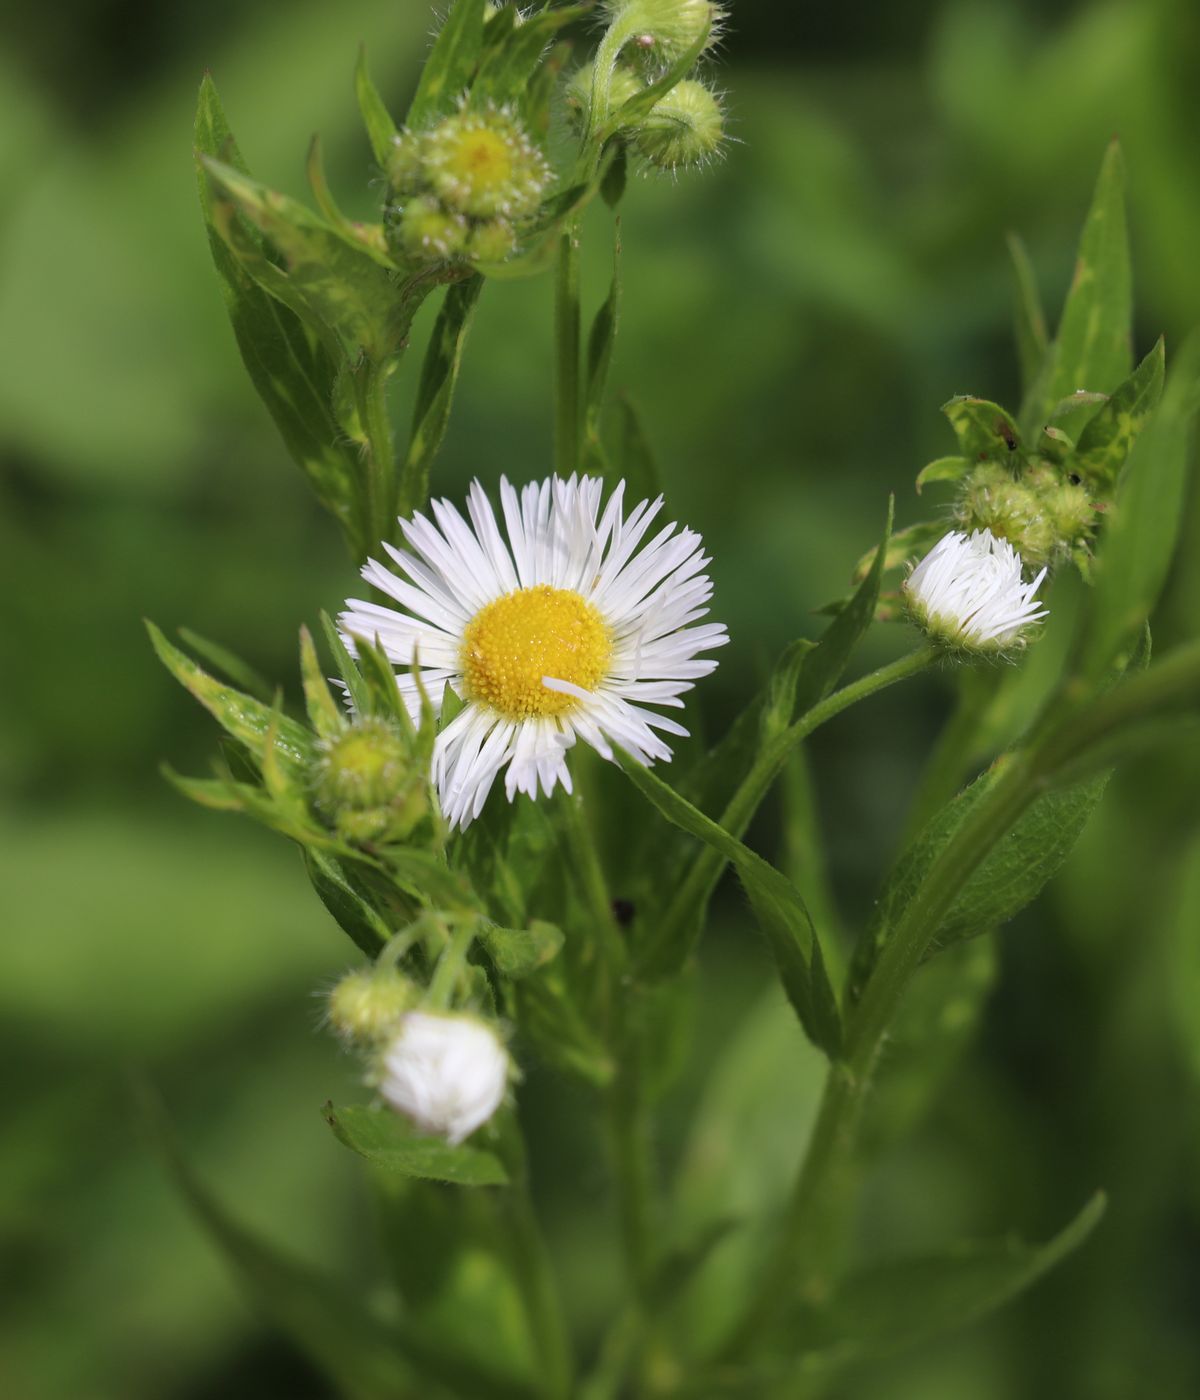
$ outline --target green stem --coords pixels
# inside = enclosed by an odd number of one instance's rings
[[[365,545],[368,550],[392,536],[396,501],[396,471],[391,423],[387,403],[387,382],[390,370],[389,362],[364,359],[354,372],[354,379],[357,407],[366,442],[366,496]]]
[[[561,477],[568,477],[577,470],[580,446],[581,400],[581,316],[580,293],[580,219],[574,218],[566,223],[559,241],[555,280],[556,406],[555,449],[556,470]]]
[[[559,810],[563,817],[563,828],[580,891],[594,921],[597,943],[613,973],[619,974],[627,960],[626,948],[613,912],[612,900],[591,829],[588,824],[583,802],[576,796],[563,794]]]
[[[478,923],[475,917],[469,916],[456,921],[456,926],[448,938],[430,982],[425,1003],[431,1010],[445,1010],[450,1007],[455,989],[471,945],[475,939]]]
[[[782,769],[794,747],[830,719],[859,701],[927,668],[939,655],[934,648],[920,648],[826,697],[787,728],[767,740],[719,819],[721,827],[739,839]],[[665,914],[655,935],[645,943],[645,965],[653,967],[662,950],[683,946],[675,931],[688,924],[697,923],[726,865],[727,858],[709,846],[700,851]]]
[[[1035,756],[1019,754],[1012,757],[938,857],[892,931],[848,1026],[842,1062],[831,1065],[814,1130],[786,1213],[760,1283],[747,1310],[720,1353],[723,1361],[742,1356],[776,1317],[781,1299],[795,1295],[798,1280],[801,1296],[819,1300],[828,1290],[838,1187],[849,1168],[862,1107],[881,1046],[902,997],[955,898],[998,840],[1010,830],[1040,789]]]
[[[979,667],[964,667],[959,671],[957,704],[924,769],[917,792],[910,806],[903,843],[908,843],[959,789],[971,764],[983,720],[996,692],[995,672]]]
[[[643,1076],[635,1054],[628,1053],[628,1046],[618,1074],[608,1091],[606,1107],[614,1184],[623,1249],[631,1292],[641,1308],[647,1304],[653,1279],[654,1259],[652,1222],[654,1215],[654,1185],[651,1161],[649,1116],[642,1087]]]

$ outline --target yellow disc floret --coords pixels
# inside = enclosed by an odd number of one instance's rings
[[[575,591],[540,585],[508,593],[484,607],[470,622],[464,632],[461,663],[468,697],[512,720],[567,714],[580,704],[578,696],[546,688],[543,677],[564,681],[587,691],[594,690],[604,676],[613,651],[610,632],[598,610]]]
[[[517,119],[505,109],[491,108],[480,111],[462,110],[444,119],[424,137],[425,175],[437,197],[449,208],[474,218],[488,219],[500,216],[522,219],[535,211],[551,179],[550,166]]]

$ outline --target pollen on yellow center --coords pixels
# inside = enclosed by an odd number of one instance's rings
[[[503,185],[511,178],[512,168],[511,152],[502,134],[487,128],[478,128],[464,132],[446,162],[449,171],[476,190],[493,190]]]
[[[594,690],[605,674],[613,650],[610,633],[598,610],[574,591],[541,585],[508,593],[484,607],[467,625],[463,638],[461,662],[468,697],[512,720],[567,714],[580,704],[578,697],[546,688],[543,676],[566,681],[585,690]]]

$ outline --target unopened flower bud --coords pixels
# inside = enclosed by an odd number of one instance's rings
[[[1001,652],[1024,646],[1028,626],[1046,615],[1035,594],[1046,574],[1044,567],[1030,584],[1023,583],[1021,558],[1008,541],[994,538],[989,530],[966,535],[955,531],[946,535],[912,571],[901,589],[910,618],[928,634],[931,640],[955,652]]]
[[[536,210],[553,176],[549,164],[515,116],[505,108],[488,108],[480,111],[462,110],[443,119],[424,136],[424,175],[446,209],[478,219],[527,217]]]
[[[395,135],[387,160],[386,173],[389,188],[393,198],[403,201],[406,197],[419,191],[423,183],[423,163],[422,140],[418,133],[406,130]]]
[[[346,1040],[370,1044],[379,1041],[396,1029],[405,1013],[413,1006],[420,994],[418,988],[395,969],[370,969],[348,973],[332,988],[328,998],[328,1015],[330,1026]]]
[[[996,537],[1008,540],[1030,568],[1041,567],[1067,555],[1073,546],[1086,540],[1094,521],[1094,509],[1085,488],[1064,478],[1056,468],[1048,464],[1036,465],[1017,478],[1003,465],[985,462],[976,467],[964,480],[956,508],[956,519],[965,531],[989,530]]]
[[[1025,479],[1037,494],[1061,554],[1066,553],[1074,546],[1085,543],[1092,531],[1096,518],[1096,509],[1087,490],[1079,479],[1071,480],[1054,466],[1046,464],[1032,468]]]
[[[700,81],[684,80],[661,98],[634,130],[634,147],[643,158],[659,169],[671,171],[681,168],[703,166],[719,154],[724,138],[724,120],[721,105],[716,95]]]
[[[466,255],[472,262],[497,263],[505,261],[514,251],[516,243],[513,227],[507,220],[498,218],[478,223],[471,230],[467,240]]]
[[[564,93],[568,117],[576,131],[580,133],[586,132],[591,124],[592,91],[594,70],[590,64],[577,69],[568,83]],[[612,71],[608,96],[608,114],[615,114],[630,99],[644,90],[644,84],[631,70],[623,65],[618,65]]]
[[[622,35],[629,34],[624,51],[637,55],[651,67],[665,67],[683,57],[696,45],[707,29],[708,39],[702,52],[706,52],[718,41],[727,15],[726,7],[706,0],[606,0],[605,6],[612,26],[619,26]]]
[[[448,261],[460,255],[465,247],[468,229],[467,222],[460,214],[447,210],[432,196],[417,196],[407,201],[388,226],[389,239],[399,247],[403,255],[411,261],[422,262]]]
[[[496,1032],[485,1022],[469,1016],[430,1013],[416,1010],[408,1012],[382,1051],[379,1067],[378,1089],[388,1103],[409,1118],[419,1130],[457,1144],[486,1122],[503,1102],[511,1068],[508,1053]]]
[[[367,716],[356,719],[342,733],[324,744],[315,770],[315,795],[318,806],[330,819],[335,830],[350,842],[363,843],[385,839],[404,840],[429,809],[426,775],[415,764],[404,739],[395,726],[380,717]]]

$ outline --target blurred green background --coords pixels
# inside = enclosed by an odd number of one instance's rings
[[[209,722],[151,659],[140,616],[219,639],[292,687],[297,624],[342,600],[354,579],[332,524],[310,501],[241,368],[209,262],[196,202],[189,130],[199,73],[211,67],[246,156],[261,179],[303,195],[303,152],[317,128],[343,204],[366,214],[377,195],[350,83],[359,39],[394,110],[403,110],[432,26],[425,0],[268,4],[10,0],[0,25],[0,568],[3,572],[0,1047],[6,1085],[0,1157],[0,1392],[17,1400],[172,1400],[329,1394],[323,1382],[258,1322],[174,1195],[137,1130],[126,1087],[130,1068],[147,1068],[163,1089],[189,1155],[240,1214],[305,1257],[358,1271],[370,1256],[371,1212],[356,1161],[333,1141],[316,1112],[323,1099],[354,1094],[355,1067],[318,1028],[317,991],[349,964],[351,950],[305,884],[298,857],[258,828],[187,808],[157,777],[158,759],[199,772],[215,739]],[[622,212],[627,283],[615,379],[641,406],[676,512],[712,545],[718,611],[734,637],[702,702],[713,729],[745,696],[778,645],[820,627],[810,610],[842,591],[850,564],[878,535],[889,489],[903,524],[921,516],[911,477],[952,442],[937,407],[954,392],[1017,399],[1004,230],[1024,232],[1051,311],[1062,303],[1076,236],[1105,143],[1117,131],[1127,150],[1140,353],[1200,322],[1200,10],[1192,1],[881,0],[832,8],[742,0],[720,66],[738,145],[705,177],[635,182]],[[1111,1211],[1091,1243],[1023,1301],[971,1333],[849,1378],[832,1393],[871,1400],[1195,1397],[1200,1378],[1200,747],[1122,773],[1064,875],[1000,940],[1001,973],[976,1038],[918,1133],[872,1176],[863,1228],[871,1249],[925,1247],[967,1232],[1051,1234],[1098,1185],[1111,1191]],[[784,1187],[814,1085],[778,1006],[757,1003],[770,971],[736,894],[728,891],[706,954],[697,1061],[667,1109],[662,1150],[671,1157],[706,1070],[738,1052],[760,1067],[739,1169]],[[821,733],[811,750],[835,882],[848,924],[865,913],[948,697],[936,676],[870,703]],[[437,487],[545,474],[550,461],[550,287],[546,281],[489,287],[473,333]],[[612,1282],[602,1163],[562,1082],[535,1072],[523,1091],[556,1249],[581,1331],[594,1331]],[[1155,632],[1159,648],[1197,631],[1200,554],[1185,549]],[[609,234],[599,209],[589,225],[588,284],[594,303],[607,277]],[[769,816],[754,839],[778,847]]]

